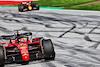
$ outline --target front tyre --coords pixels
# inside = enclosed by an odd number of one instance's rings
[[[32,3],[33,10],[39,10],[39,4],[38,3],[34,3],[33,5]]]
[[[43,51],[45,56],[44,57],[45,60],[54,60],[55,58],[55,53],[52,41],[50,39],[44,40],[43,38],[42,43]]]
[[[3,48],[4,47],[0,46],[0,67],[4,67],[5,63],[4,55]]]

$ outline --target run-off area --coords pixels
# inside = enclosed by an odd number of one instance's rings
[[[15,64],[8,64],[4,67],[34,67],[32,66],[39,67],[99,67],[100,65],[100,52],[99,54],[100,48],[100,19],[99,21],[100,16],[100,12],[94,11],[88,11],[70,10],[55,10],[45,9],[41,9],[38,11],[32,11],[22,12],[18,12],[17,8],[8,7],[10,8],[3,7],[5,8],[0,8],[0,35],[9,35],[14,33],[14,30],[21,29],[23,30],[20,32],[26,32],[31,31],[33,34],[33,38],[37,37],[41,37],[48,38],[52,39],[53,44],[54,44],[56,55],[56,57],[54,61],[48,61],[40,60],[31,62],[27,65]]]

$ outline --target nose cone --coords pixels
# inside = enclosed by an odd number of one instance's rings
[[[19,49],[22,56],[22,59],[25,61],[29,61],[30,57],[29,55],[28,46],[26,45],[29,45],[25,42],[20,42],[18,46]]]
[[[25,55],[21,57],[23,58],[22,59],[25,61],[29,61],[30,58],[29,55]]]

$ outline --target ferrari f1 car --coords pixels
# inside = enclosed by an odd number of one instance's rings
[[[15,35],[3,36],[5,35],[1,36],[2,39],[10,41],[8,42],[10,43],[3,42],[1,43],[0,48],[0,67],[2,67],[6,64],[4,63],[14,63],[12,62],[17,63],[17,62],[19,63],[23,63],[31,61],[38,59],[38,60],[41,59],[50,60],[54,60],[55,58],[55,53],[52,41],[49,39],[45,39],[42,37],[36,38],[32,38],[32,34],[31,32],[25,33],[23,33],[19,34],[18,30],[17,33],[13,34]]]
[[[19,12],[27,11],[34,10],[39,10],[39,4],[37,3],[28,2],[25,2],[21,3],[19,6],[18,4],[18,8]]]

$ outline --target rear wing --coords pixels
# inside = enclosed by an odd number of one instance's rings
[[[2,39],[9,40],[15,36],[13,35],[7,35],[5,36],[1,36],[0,38]]]
[[[27,36],[31,36],[33,34],[30,32],[26,33],[24,33],[16,35],[4,35],[0,37],[0,39],[11,40],[12,39],[21,38]]]

